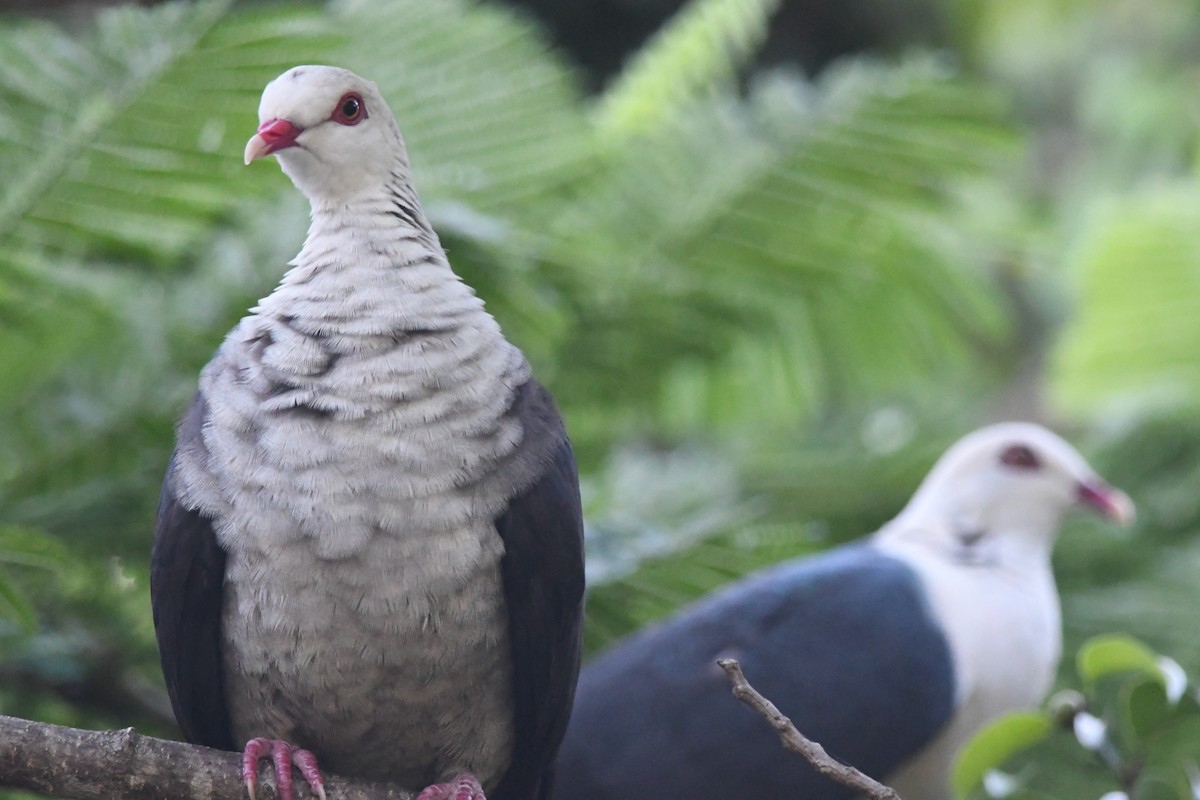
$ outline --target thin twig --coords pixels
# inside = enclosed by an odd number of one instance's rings
[[[872,800],[901,800],[900,795],[892,789],[878,782],[852,766],[843,763],[830,756],[820,744],[809,739],[799,732],[789,718],[780,712],[778,708],[750,685],[743,673],[736,659],[718,659],[717,663],[725,671],[731,682],[733,695],[758,713],[771,724],[778,734],[785,748],[802,756],[821,774],[844,785],[862,793]]]
[[[240,754],[142,736],[130,728],[118,731],[86,731],[0,715],[0,787],[22,789],[67,800],[108,800],[117,796],[125,800],[246,800],[246,789],[240,778]],[[340,800],[412,800],[412,795],[395,787],[325,775],[328,797]],[[273,775],[266,760],[260,773],[259,800],[275,800]],[[296,797],[307,797],[307,788],[301,778],[297,777]]]

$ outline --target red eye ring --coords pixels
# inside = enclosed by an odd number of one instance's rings
[[[1005,449],[1000,457],[1000,461],[1006,465],[1020,469],[1033,470],[1040,468],[1040,461],[1030,447],[1020,444],[1014,444]]]
[[[341,97],[334,108],[331,119],[340,124],[348,126],[356,125],[368,117],[367,110],[362,98],[357,92],[349,92]]]

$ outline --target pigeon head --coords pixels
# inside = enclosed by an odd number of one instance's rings
[[[1048,553],[1065,513],[1074,508],[1088,508],[1124,525],[1132,521],[1135,507],[1124,493],[1104,482],[1071,445],[1044,427],[1028,423],[1005,423],[982,428],[957,441],[938,461],[901,515],[885,529],[885,535],[898,535],[906,539],[934,539],[965,560],[994,555],[994,547],[1010,547],[997,539],[1024,540],[1038,553]]]
[[[375,85],[347,70],[328,66],[308,65],[291,68],[266,86],[259,107],[259,129],[246,145],[245,163],[274,154],[283,170],[314,205],[336,204],[378,191],[396,173],[407,176],[407,158],[404,144],[392,113]]]

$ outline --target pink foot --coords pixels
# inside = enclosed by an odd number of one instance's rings
[[[463,772],[449,782],[431,785],[420,792],[414,800],[486,800],[483,790],[478,780],[473,774]]]
[[[250,740],[245,746],[242,762],[242,776],[251,800],[255,800],[258,781],[258,761],[269,757],[273,763],[275,778],[276,794],[279,800],[294,800],[292,770],[293,765],[298,768],[314,794],[321,800],[326,800],[323,778],[319,771],[315,756],[309,751],[295,747],[284,741],[260,737]]]

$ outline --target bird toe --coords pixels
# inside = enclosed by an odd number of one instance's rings
[[[458,775],[450,781],[428,786],[417,795],[416,800],[487,800],[478,779],[473,775],[465,772]]]
[[[250,800],[256,800],[259,761],[268,757],[272,762],[277,797],[281,800],[294,800],[292,766],[297,768],[318,800],[326,800],[324,782],[317,765],[316,757],[311,751],[296,747],[283,740],[260,737],[248,741],[243,751],[242,766],[242,776]]]

